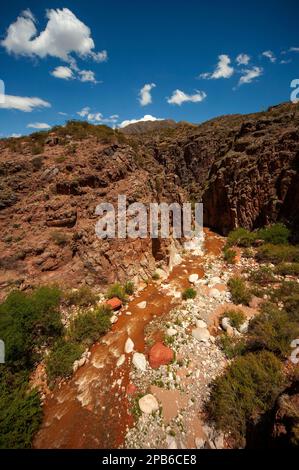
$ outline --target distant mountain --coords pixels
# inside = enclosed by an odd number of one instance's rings
[[[134,123],[128,125],[121,129],[123,133],[128,134],[141,134],[163,129],[170,128],[174,129],[178,126],[178,122],[177,124],[174,120],[168,119],[164,119],[166,120],[146,121],[141,121]]]

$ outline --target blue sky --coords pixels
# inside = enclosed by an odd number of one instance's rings
[[[119,126],[123,121],[141,118],[146,115],[162,118],[200,122],[222,114],[255,112],[290,99],[290,82],[299,77],[299,36],[298,32],[299,2],[294,0],[280,1],[270,0],[243,2],[235,0],[195,1],[162,0],[104,1],[29,1],[15,0],[1,5],[0,45],[0,78],[5,82],[5,102],[0,89],[0,135],[5,136],[34,132],[34,126],[62,124],[68,119],[88,119],[92,122]]]

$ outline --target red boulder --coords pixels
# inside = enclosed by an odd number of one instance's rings
[[[127,387],[126,391],[128,395],[133,395],[137,392],[137,388],[134,384],[130,383],[129,383]]]
[[[112,310],[116,310],[120,309],[122,305],[122,301],[118,298],[116,297],[114,297],[110,299],[105,303],[110,306]]]
[[[171,349],[166,346],[161,342],[157,342],[150,350],[149,355],[149,362],[151,367],[153,368],[157,368],[161,366],[162,365],[166,365],[170,363],[174,358],[174,353]]]

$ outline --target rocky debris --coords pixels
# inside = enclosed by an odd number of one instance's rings
[[[190,283],[195,284],[196,284],[197,280],[198,282],[199,276],[198,274],[191,274],[188,279]]]
[[[230,321],[231,320],[227,317],[223,317],[221,320],[221,325],[224,331],[227,331],[228,327],[231,326]]]
[[[192,330],[192,336],[197,340],[203,342],[208,342],[210,338],[210,334],[208,329],[206,328],[197,328]]]
[[[133,352],[134,348],[134,343],[130,337],[126,340],[126,341],[124,349],[124,352],[127,354],[131,354],[129,353]]]
[[[176,329],[172,327],[168,328],[166,332],[168,336],[172,337],[173,336],[174,336],[178,333]]]
[[[141,353],[135,352],[133,355],[133,357],[132,362],[135,367],[141,371],[146,371],[147,365],[146,359],[145,355]]]
[[[152,347],[149,352],[149,362],[151,367],[154,368],[158,368],[162,365],[166,365],[170,363],[173,359],[174,358],[174,354],[173,350],[164,345],[162,342],[158,342],[153,346]]]
[[[90,357],[91,356],[91,352],[86,349],[83,353],[80,359],[76,360],[73,365],[73,373],[74,373],[80,368],[84,366]]]
[[[143,301],[139,303],[138,302],[137,307],[141,309],[145,309],[147,304],[147,302],[145,301]]]
[[[199,328],[207,328],[207,323],[204,321],[200,319],[196,320],[196,327]]]
[[[122,302],[119,298],[115,297],[112,298],[106,301],[106,304],[111,307],[112,310],[119,310],[122,306]]]
[[[150,414],[158,410],[159,408],[159,404],[156,398],[151,394],[148,394],[140,398],[138,403],[140,409],[143,413]]]
[[[111,324],[115,324],[118,320],[118,316],[116,315],[112,315],[110,319]]]
[[[211,295],[209,296],[217,299],[221,297],[221,293],[218,289],[214,288],[213,287],[210,291],[209,295]]]

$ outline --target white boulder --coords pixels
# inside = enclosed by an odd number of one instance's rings
[[[120,367],[125,361],[125,354],[122,354],[118,359],[116,365],[118,367]]]
[[[227,331],[228,327],[231,326],[230,323],[230,319],[227,317],[223,317],[221,321],[221,325],[224,331]]]
[[[196,339],[201,342],[208,342],[210,338],[210,334],[207,328],[197,328],[192,330],[192,336]]]
[[[191,274],[189,277],[189,282],[193,284],[194,284],[198,281],[199,277],[199,275],[197,274]]]
[[[147,364],[145,355],[141,353],[136,352],[133,354],[133,358],[132,360],[133,364],[138,370],[142,371],[146,371]]]
[[[139,303],[138,302],[137,307],[141,309],[145,309],[147,304],[147,302],[145,301],[143,301]]]
[[[196,320],[196,327],[199,328],[207,328],[207,323],[204,321],[200,319],[198,320]]]
[[[169,328],[168,328],[166,332],[168,337],[169,335],[170,337],[174,336],[178,333],[177,330],[172,327],[171,327]]]
[[[118,319],[117,315],[112,315],[110,319],[111,324],[113,324],[117,322],[118,320]]]
[[[141,411],[146,414],[151,414],[151,413],[156,411],[159,409],[159,405],[157,400],[152,394],[148,394],[139,399],[139,406]]]
[[[134,343],[130,337],[126,340],[126,341],[124,349],[124,352],[128,354],[132,352],[134,348]]]

